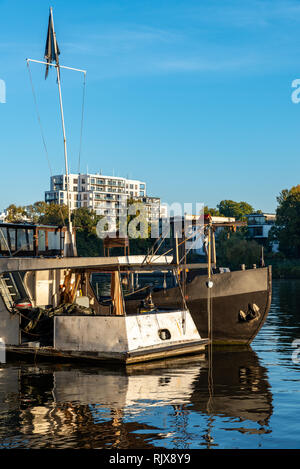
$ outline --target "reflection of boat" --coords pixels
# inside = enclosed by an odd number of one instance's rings
[[[223,350],[218,350],[213,354],[211,371],[213,384],[210,394],[208,386],[208,362],[202,357],[196,356],[179,358],[147,364],[134,365],[126,371],[113,372],[106,370],[92,374],[79,369],[71,369],[55,373],[55,382],[54,395],[57,402],[75,401],[84,404],[92,403],[105,408],[110,407],[117,409],[128,409],[135,414],[141,412],[148,407],[167,405],[187,405],[190,412],[198,412],[207,413],[211,416],[223,416],[256,422],[262,426],[267,426],[272,412],[272,397],[265,370],[259,363],[258,357],[252,349],[239,347],[232,351],[227,348]]]
[[[267,377],[267,370],[259,364],[259,360],[256,354],[251,348],[241,347],[223,348],[216,349],[213,355],[211,368],[213,387],[213,392],[209,408],[211,416],[223,416],[230,417],[244,421],[249,420],[257,423],[261,426],[268,426],[273,409],[272,404],[272,396]],[[210,397],[207,387],[207,378],[203,372],[199,377],[195,391],[191,397],[192,409],[197,411],[207,412],[207,404]],[[254,430],[255,433],[267,432],[267,429],[263,428]]]
[[[143,412],[146,408],[155,406],[188,404],[194,389],[194,384],[204,363],[204,356],[198,356],[186,358],[171,359],[163,362],[159,361],[149,367],[149,364],[138,365],[128,368],[129,372],[118,371],[113,373],[109,370],[103,370],[94,374],[87,373],[79,369],[71,369],[55,373],[55,385],[53,393],[57,402],[75,401],[84,404],[96,404],[105,408],[124,409],[130,408],[132,414]]]
[[[14,412],[14,418],[5,420],[3,431],[4,440],[8,440],[16,426],[23,434],[28,446],[46,446],[50,444],[54,447],[61,445],[75,447],[95,447],[144,448],[151,447],[151,441],[164,440],[171,430],[178,443],[187,442],[192,448],[195,419],[202,423],[197,434],[197,442],[209,434],[215,438],[214,444],[218,446],[217,431],[226,426],[226,430],[261,434],[270,432],[269,421],[272,414],[272,396],[265,368],[261,366],[255,351],[239,348],[234,351],[224,350],[214,352],[212,359],[212,388],[208,388],[209,363],[199,356],[185,357],[135,365],[127,369],[112,370],[108,369],[80,367],[39,365],[32,367],[22,366],[17,374],[14,368],[4,368],[0,388],[0,413]],[[161,422],[162,408],[165,419],[176,417],[176,424],[172,423],[172,429]],[[201,420],[203,416],[209,417],[210,427],[203,426],[207,419]]]

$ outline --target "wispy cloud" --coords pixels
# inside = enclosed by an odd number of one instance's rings
[[[141,25],[137,26],[135,25],[131,27],[114,27],[108,28],[100,33],[84,34],[84,42],[78,41],[76,37],[72,42],[65,42],[63,46],[67,47],[67,51],[73,52],[76,51],[95,55],[96,56],[105,56],[126,51],[132,51],[149,47],[156,47],[160,45],[171,45],[182,38],[182,33],[177,33],[167,30]]]
[[[203,25],[208,24],[213,24],[216,26],[241,28],[254,27],[266,27],[271,26],[274,22],[286,20],[300,22],[300,5],[298,0],[250,0],[246,2],[238,0],[225,0],[221,2],[218,0],[212,0],[209,2],[205,2],[190,6],[188,3],[182,8],[177,10],[177,16],[179,13],[183,20],[189,19],[192,23],[196,22]]]
[[[244,57],[233,59],[228,58],[227,60],[204,59],[200,57],[195,57],[191,58],[187,58],[167,59],[156,63],[157,70],[168,72],[178,72],[217,71],[228,71],[236,69],[241,69],[246,66],[252,66],[257,62],[252,58],[248,57]]]

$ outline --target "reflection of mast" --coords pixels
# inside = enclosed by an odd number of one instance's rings
[[[174,413],[176,421],[177,435],[181,434],[181,439],[176,435],[173,441],[176,449],[189,449],[189,435],[187,430],[188,428],[188,422],[189,424],[188,417],[189,411],[184,403],[179,405],[173,405]],[[182,444],[177,444],[180,442]]]
[[[207,432],[204,437],[207,443],[207,448],[210,449],[212,444],[214,440],[211,434],[214,419],[213,418],[213,383],[212,360],[212,340],[208,346],[208,389],[209,397],[207,402],[207,406],[206,410],[208,415],[208,423]]]
[[[213,319],[212,321],[213,313],[213,302],[212,289],[213,285],[212,276],[212,239],[214,242],[212,224],[212,219],[209,214],[208,235],[208,270],[207,293],[207,305],[208,327],[208,335],[209,339],[208,350],[208,388],[209,398],[207,404],[208,424],[208,428],[206,436],[205,434],[205,439],[207,442],[207,447],[210,448],[213,441],[211,434],[212,425],[213,421],[212,413],[213,405],[213,366],[212,362],[213,354]],[[215,252],[214,254],[214,262],[215,260]]]

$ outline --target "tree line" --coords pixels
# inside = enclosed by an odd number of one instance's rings
[[[300,184],[289,189],[282,190],[277,198],[276,223],[270,231],[268,240],[264,244],[264,255],[266,260],[275,265],[293,263],[299,266],[298,272],[300,277]],[[234,232],[224,231],[217,237],[217,257],[219,265],[228,266],[232,268],[238,268],[241,263],[248,266],[260,263],[262,252],[261,245],[252,239],[246,226]],[[7,222],[20,223],[27,221],[37,224],[63,226],[67,224],[68,212],[66,205],[49,204],[43,201],[38,201],[32,205],[24,207],[11,204],[7,209]],[[80,255],[103,255],[103,246],[96,233],[96,226],[101,217],[95,211],[82,207],[73,211],[71,217],[73,224],[76,228],[78,251]],[[223,200],[215,207],[204,206],[204,213],[219,216],[233,217],[237,220],[245,221],[250,213],[263,213],[259,210],[255,210],[252,205],[244,201],[238,202],[231,200]],[[138,239],[130,241],[131,253],[144,253],[151,248],[154,240],[150,239]],[[278,242],[280,252],[272,253],[271,247],[274,241]]]

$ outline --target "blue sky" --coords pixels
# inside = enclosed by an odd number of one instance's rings
[[[86,69],[87,77],[81,170],[141,179],[147,182],[149,195],[160,196],[164,202],[202,202],[213,207],[222,199],[243,200],[264,211],[275,211],[276,197],[282,189],[298,184],[300,171],[300,104],[294,104],[291,99],[293,79],[300,78],[300,1],[292,0],[196,0],[123,1],[109,0],[53,0],[52,4],[61,64]],[[0,146],[1,168],[0,210],[12,203],[26,205],[42,199],[49,186],[49,176],[64,171],[64,160],[57,88],[54,71],[44,81],[44,67],[32,63],[31,72],[51,164],[50,170],[43,146],[25,58],[43,59],[50,3],[43,0],[0,0],[0,79],[6,83],[6,104],[0,104]],[[82,74],[62,70],[62,81],[70,170],[75,173],[78,169],[82,89]]]

